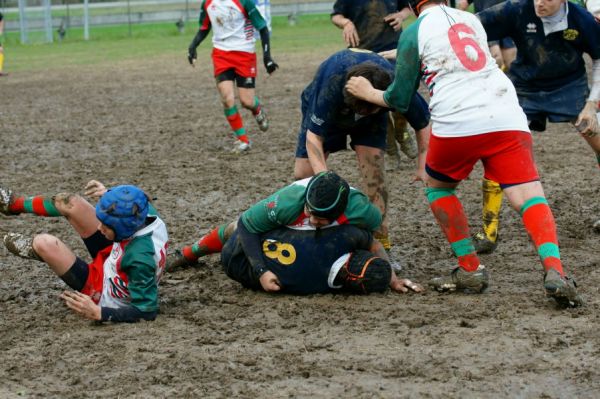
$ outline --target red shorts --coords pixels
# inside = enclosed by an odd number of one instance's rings
[[[233,69],[236,74],[237,75],[244,78],[252,77],[256,77],[256,53],[252,53],[239,51],[227,51],[213,48],[212,55],[214,70],[214,75],[215,77],[228,70]]]
[[[88,277],[84,286],[80,292],[89,296],[93,299],[95,303],[98,303],[102,294],[103,288],[103,269],[104,263],[110,254],[112,249],[112,244],[98,252],[95,258],[88,266]]]
[[[426,161],[429,175],[436,179],[444,181],[460,181],[467,178],[478,160],[482,161],[484,168],[484,177],[504,185],[513,185],[538,180],[539,177],[533,156],[531,133],[519,131],[502,131],[471,136],[444,138],[431,135]]]

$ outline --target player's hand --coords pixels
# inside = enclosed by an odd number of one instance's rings
[[[189,62],[191,66],[195,67],[195,64],[197,60],[197,52],[196,47],[192,46],[191,45],[188,49],[188,56],[187,54],[188,62]]]
[[[588,101],[583,109],[579,115],[574,125],[578,131],[582,136],[589,137],[593,137],[597,135],[600,130],[599,126],[599,122],[596,113],[596,103],[592,101]]]
[[[268,74],[270,75],[274,72],[279,68],[278,64],[274,62],[274,60],[269,56],[265,56],[263,59],[264,65],[266,69]]]
[[[354,76],[349,79],[346,83],[345,87],[348,92],[355,97],[360,98],[358,99],[366,100],[366,95],[369,91],[373,89],[371,82],[365,78],[361,76]]]
[[[390,25],[396,33],[402,29],[402,26],[404,19],[399,11],[395,13],[388,14],[385,18],[384,16],[384,21]]]
[[[98,200],[101,196],[105,194],[107,190],[104,184],[100,182],[95,180],[91,180],[86,184],[85,189],[85,195],[95,200]]]
[[[64,300],[67,306],[78,314],[88,319],[97,321],[101,320],[101,307],[94,303],[92,299],[88,296],[79,292],[73,291],[64,291],[59,297]]]
[[[425,183],[427,179],[428,175],[427,175],[425,166],[426,164],[426,160],[427,150],[423,151],[418,154],[417,163],[417,169],[414,177],[413,182],[417,182],[419,181],[423,183]]]
[[[281,284],[277,277],[272,271],[267,271],[260,276],[260,282],[263,289],[267,292],[276,292],[281,290]]]
[[[390,283],[390,287],[392,291],[399,293],[406,293],[410,291],[417,292],[415,293],[420,293],[425,291],[424,287],[417,283],[415,283],[408,279],[400,279],[395,277],[395,273],[392,272],[392,279]]]
[[[386,59],[392,60],[396,60],[397,50],[395,49],[391,50],[390,50],[379,52],[378,54]]]
[[[350,47],[358,47],[360,43],[359,35],[352,21],[348,20],[343,27],[343,37],[346,44]]]

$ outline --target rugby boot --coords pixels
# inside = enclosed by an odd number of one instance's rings
[[[593,229],[596,233],[600,233],[600,219],[598,219],[593,225]]]
[[[411,159],[415,159],[418,154],[418,150],[415,133],[412,131],[407,130],[401,133],[400,132],[400,137],[396,137],[400,145],[400,149],[407,157]]]
[[[13,197],[13,195],[12,191],[8,188],[0,186],[0,213],[4,214],[5,215],[11,215],[11,212],[9,210],[9,206]]]
[[[553,269],[549,269],[544,276],[544,288],[546,292],[546,296],[553,298],[561,307],[577,307],[583,305],[583,300],[577,292],[576,283],[573,279],[566,276],[561,276],[559,272]]]
[[[492,242],[483,232],[479,232],[473,235],[472,239],[475,249],[478,254],[489,254],[493,252],[496,248],[498,244],[498,240]]]
[[[255,116],[255,119],[259,127],[259,128],[262,132],[266,132],[267,131],[269,127],[269,123],[268,118],[264,110],[264,109],[261,108],[260,112]]]
[[[237,154],[241,154],[246,153],[250,150],[251,146],[251,143],[246,143],[242,141],[239,140],[235,142],[234,147],[232,150],[232,153]]]
[[[41,261],[43,261],[39,256],[34,250],[32,246],[33,239],[22,234],[18,233],[9,233],[4,236],[3,240],[4,244],[8,251],[17,256],[27,259],[31,259]]]
[[[486,290],[489,285],[489,274],[484,265],[479,265],[476,271],[470,272],[466,271],[460,267],[455,268],[448,276],[437,277],[430,280],[428,284],[431,288],[439,292],[444,292],[463,291],[467,293],[480,293]]]
[[[181,250],[176,250],[168,254],[166,258],[165,269],[166,272],[171,272],[177,269],[197,264],[197,262],[191,261],[184,257]]]

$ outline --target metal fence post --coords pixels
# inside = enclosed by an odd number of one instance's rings
[[[84,0],[84,40],[89,40],[89,0]]]
[[[19,13],[20,35],[21,39],[21,43],[26,44],[28,43],[28,35],[27,20],[25,12],[25,0],[18,0]]]
[[[43,1],[44,11],[44,26],[46,37],[46,42],[51,43],[53,42],[52,21],[51,10],[51,1],[49,0],[45,0]]]

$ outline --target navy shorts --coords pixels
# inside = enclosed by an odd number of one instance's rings
[[[536,121],[545,123],[546,119],[551,122],[570,122],[575,120],[585,105],[589,92],[587,78],[584,74],[581,78],[552,91],[533,90],[520,87],[516,87],[519,102],[525,113],[529,121]]]

